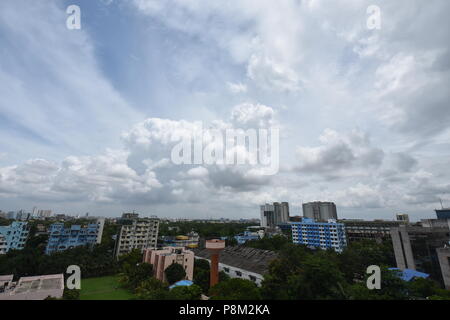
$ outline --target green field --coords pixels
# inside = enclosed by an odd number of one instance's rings
[[[80,300],[129,300],[135,297],[132,293],[127,290],[120,287],[117,276],[106,276],[108,277],[90,278],[86,279],[82,279],[81,284]]]

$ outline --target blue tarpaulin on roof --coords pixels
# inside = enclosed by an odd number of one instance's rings
[[[396,268],[389,268],[389,270],[396,270],[400,272],[401,274],[401,279],[405,281],[410,281],[414,279],[415,278],[428,278],[429,276],[429,274],[410,269],[406,269],[402,271],[400,269]]]

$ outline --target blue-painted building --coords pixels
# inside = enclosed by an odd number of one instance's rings
[[[326,249],[333,249],[337,252],[342,252],[346,245],[345,227],[343,223],[338,223],[334,220],[328,220],[328,222],[315,222],[314,219],[303,218],[301,222],[291,222],[292,238],[293,243],[307,245],[305,246]]]
[[[55,223],[50,226],[48,243],[46,249],[46,254],[49,254],[62,251],[80,246],[99,244],[101,241],[104,223],[104,219],[99,219],[96,223],[88,224],[87,226],[73,225],[66,228],[63,223]]]
[[[5,253],[11,250],[20,250],[24,248],[29,234],[29,228],[27,222],[14,221],[11,225],[7,226],[0,226],[0,234],[2,237],[3,248],[2,252]]]
[[[244,244],[248,241],[255,240],[259,240],[260,238],[260,237],[257,232],[252,232],[248,230],[247,230],[240,234],[239,234],[234,237],[238,243],[239,244]]]

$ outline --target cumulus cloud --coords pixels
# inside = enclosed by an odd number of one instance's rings
[[[311,173],[317,173],[327,175],[339,175],[343,173],[354,172],[354,170],[364,170],[378,168],[381,164],[384,157],[384,152],[380,149],[372,146],[368,135],[360,131],[355,130],[348,134],[342,134],[330,129],[326,129],[319,139],[322,145],[317,147],[299,147],[297,150],[298,160],[300,163],[295,169],[302,172]]]

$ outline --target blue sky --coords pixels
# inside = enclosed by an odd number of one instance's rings
[[[418,0],[378,1],[382,19],[381,30],[368,30],[367,25],[369,1],[340,1],[308,0],[207,2],[199,0],[83,0],[55,1],[5,0],[0,3],[0,208],[5,211],[37,207],[67,213],[85,213],[114,216],[128,210],[173,217],[259,217],[258,205],[268,201],[290,201],[293,215],[300,214],[301,202],[325,199],[336,202],[341,218],[392,218],[396,212],[410,213],[414,218],[431,217],[441,198],[450,205],[449,163],[450,143],[449,77],[450,73],[448,2],[443,0],[428,2]],[[198,121],[217,127],[251,128],[270,125],[280,128],[280,173],[269,177],[247,168],[211,166],[174,166],[169,161],[173,135],[193,128]],[[65,9],[74,3],[81,8],[81,30],[67,30]]]

